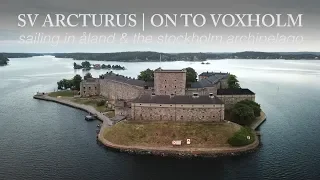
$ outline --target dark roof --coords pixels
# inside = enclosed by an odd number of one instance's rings
[[[148,81],[144,83],[146,84],[145,85],[149,87],[154,87],[154,82]]]
[[[199,96],[195,98],[192,96],[175,95],[171,97],[169,96],[171,95],[153,95],[155,96],[149,95],[143,95],[132,101],[135,103],[143,103],[162,104],[223,104],[223,102],[218,98],[217,97],[211,98],[208,96]]]
[[[248,89],[218,89],[217,91],[217,95],[254,95],[255,93]]]
[[[184,69],[164,69],[158,68],[153,72],[162,72],[171,73],[169,72],[178,73],[181,72],[179,73],[184,73],[187,71]]]
[[[216,72],[210,72],[206,71],[208,72],[204,72],[199,75],[200,76],[204,76],[208,77],[216,75],[230,75],[228,73]]]
[[[143,87],[145,86],[145,81],[134,79],[129,77],[121,76],[123,75],[107,74],[109,75],[105,75],[104,78],[105,79],[107,79],[121,82],[126,83],[132,85]]]
[[[214,75],[212,75],[207,78],[203,79],[200,80],[191,84],[191,88],[198,88],[211,87],[215,85],[217,83],[222,79],[227,77],[230,75],[227,73],[217,73]]]

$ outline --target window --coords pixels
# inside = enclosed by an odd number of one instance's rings
[[[97,89],[97,87],[94,88]]]
[[[166,89],[166,86],[165,87]]]
[[[161,104],[160,106],[162,106]]]
[[[83,91],[84,95],[86,92],[87,91]]]
[[[82,88],[85,89],[85,87]]]
[[[89,87],[89,91],[91,88],[92,87]]]
[[[175,87],[176,89],[176,86]]]

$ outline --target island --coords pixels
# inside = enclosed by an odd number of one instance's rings
[[[74,62],[73,66],[75,70],[76,69],[90,70],[91,68],[95,69],[99,69],[116,70],[125,70],[125,67],[123,66],[117,65],[113,65],[107,64],[109,65],[101,64],[103,65],[99,64],[92,64],[88,61],[85,61],[81,63],[81,65]]]
[[[9,60],[9,59],[2,54],[0,54],[0,66],[4,66],[8,64]]]
[[[194,156],[211,157],[230,155],[236,155],[253,151],[259,147],[259,134],[254,130],[265,121],[266,117],[259,104],[255,102],[255,93],[248,89],[240,87],[236,76],[227,72],[203,72],[198,76],[192,67],[181,69],[166,69],[158,68],[154,70],[149,69],[142,71],[137,78],[126,77],[112,72],[107,73],[95,78],[88,74],[84,79],[78,75],[69,80],[58,81],[59,91],[48,93],[39,93],[33,98],[56,102],[84,110],[96,117],[103,122],[97,137],[105,147],[124,152],[136,154],[145,154],[165,156],[194,157]]]

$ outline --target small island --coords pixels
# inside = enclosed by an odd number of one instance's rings
[[[85,61],[81,63],[81,65],[74,62],[73,66],[75,70],[76,69],[90,70],[91,68],[95,69],[99,69],[116,70],[125,70],[125,67],[118,65],[113,65],[107,64],[109,65],[101,64],[103,65],[99,64],[92,64],[88,61]]]
[[[0,54],[0,66],[4,66],[8,64],[9,60],[9,59],[2,54]]]
[[[254,131],[266,118],[259,104],[255,102],[255,93],[246,88],[241,88],[236,76],[229,73],[215,72],[203,72],[198,76],[193,68],[189,67],[181,70],[170,70],[158,68],[154,70],[146,69],[136,78],[127,77],[109,72],[94,79],[89,72],[83,78],[78,75],[71,79],[63,79],[57,83],[59,91],[47,94],[38,94],[33,98],[57,102],[84,110],[94,115],[103,122],[97,139],[108,148],[135,154],[148,154],[166,156],[195,157],[193,156],[213,157],[239,154],[254,151],[259,145],[259,135]]]

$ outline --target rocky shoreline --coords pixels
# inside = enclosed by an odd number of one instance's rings
[[[129,154],[142,155],[151,155],[155,156],[187,158],[198,157],[208,157],[212,158],[226,156],[234,156],[254,152],[260,146],[260,141],[258,135],[255,135],[255,141],[251,144],[246,146],[240,147],[234,147],[212,148],[192,148],[170,147],[153,147],[131,146],[119,145],[112,143],[106,139],[105,139],[103,135],[106,128],[110,128],[112,125],[112,121],[107,117],[90,106],[75,103],[70,101],[57,98],[51,97],[45,94],[37,95],[33,96],[33,98],[36,99],[54,102],[65,105],[85,111],[89,113],[97,115],[98,119],[103,122],[102,126],[101,126],[99,134],[97,136],[97,140],[102,144],[108,149],[113,150],[119,152],[124,152]]]

